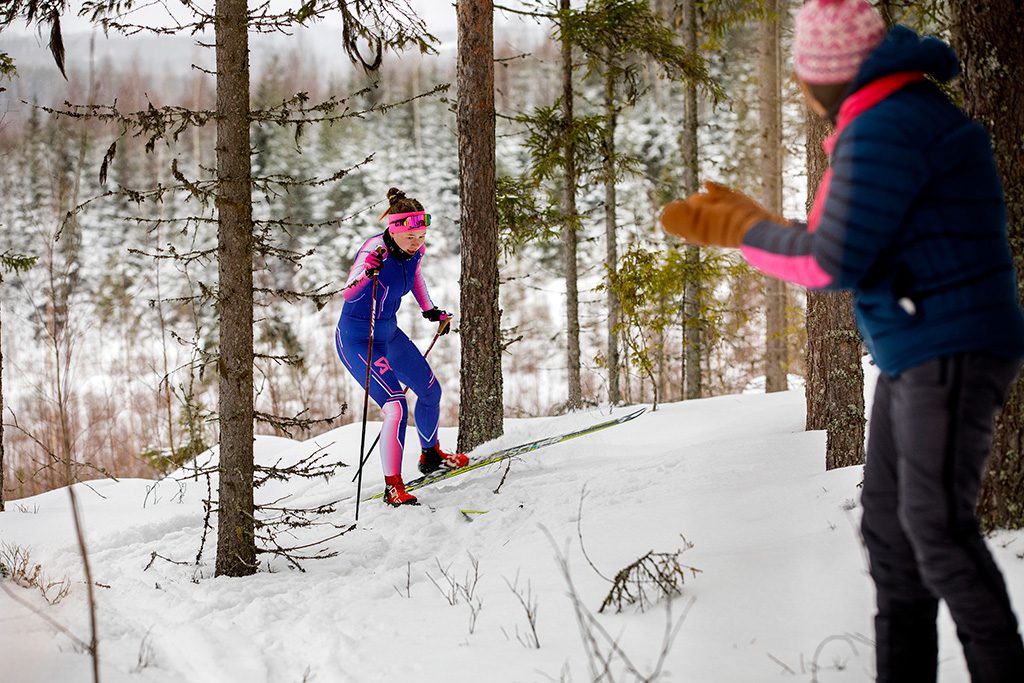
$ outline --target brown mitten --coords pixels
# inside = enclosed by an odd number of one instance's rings
[[[731,202],[738,207],[743,206],[760,215],[757,220],[767,220],[784,225],[789,223],[784,217],[773,214],[754,199],[742,192],[712,181],[704,181],[703,185],[710,200]]]
[[[685,200],[677,200],[670,203],[662,210],[661,223],[666,232],[681,237],[696,244],[718,246],[732,248],[739,247],[745,234],[753,224],[760,220],[768,220],[785,223],[784,219],[774,216],[747,195],[708,181],[705,185],[706,192],[695,193]]]

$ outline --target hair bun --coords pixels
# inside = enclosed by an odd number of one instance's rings
[[[392,203],[400,199],[404,199],[406,196],[404,192],[396,187],[392,187],[388,189],[386,196],[388,200]]]

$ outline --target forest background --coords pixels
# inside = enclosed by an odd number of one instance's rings
[[[212,108],[211,52],[188,36],[105,38],[100,34],[67,34],[67,81],[61,79],[39,38],[6,32],[0,44],[18,70],[0,97],[5,114],[0,129],[0,219],[7,251],[38,256],[36,266],[4,281],[4,499],[20,498],[80,479],[102,476],[158,476],[218,442],[215,357],[219,320],[208,296],[216,280],[214,212],[183,179],[213,176],[215,133],[213,123],[192,121],[160,139],[126,133],[97,113],[167,107]],[[686,156],[693,148],[683,101],[695,90],[693,79],[669,78],[651,57],[634,59],[630,88],[615,112],[614,153],[597,141],[581,150],[577,274],[565,271],[557,180],[536,181],[548,121],[561,93],[560,45],[542,3],[497,11],[496,72],[498,219],[501,236],[501,319],[504,414],[511,416],[556,414],[583,404],[653,402],[785,387],[802,382],[807,345],[804,293],[764,281],[731,253],[702,249],[694,261],[657,228],[658,210],[667,200],[685,194]],[[252,172],[271,179],[254,194],[254,216],[273,226],[281,258],[256,260],[256,411],[265,418],[256,430],[301,438],[360,418],[361,391],[337,361],[332,336],[341,301],[336,292],[360,243],[378,230],[385,189],[396,185],[422,201],[434,218],[425,273],[433,297],[440,307],[457,309],[459,298],[459,165],[456,121],[454,33],[434,4],[425,15],[438,25],[434,51],[389,53],[374,73],[358,69],[342,58],[336,30],[321,24],[294,37],[261,36],[253,40],[251,105],[268,110],[283,103],[343,98],[352,115],[326,124],[252,125]],[[648,9],[683,42],[683,5],[696,10],[696,48],[707,74],[697,101],[697,176],[725,182],[758,197],[775,192],[786,214],[801,216],[807,195],[807,115],[785,65],[795,3],[653,1]],[[599,126],[607,102],[602,72],[577,49],[574,67],[576,116]],[[460,351],[458,334],[447,336],[432,349],[431,364],[446,390],[441,424],[455,424],[459,412]],[[882,3],[887,18],[949,36],[945,3]],[[765,101],[778,112],[774,161],[783,180],[774,190],[764,184]],[[569,282],[579,290],[579,358],[576,380],[565,310]],[[608,162],[615,194],[615,263],[607,263]],[[415,340],[429,342],[433,329],[407,305],[401,323]],[[765,55],[776,63],[776,89],[764,97]],[[613,313],[608,283],[622,299]],[[696,282],[703,293],[698,300],[685,284]],[[775,37],[764,38],[766,22],[775,25]],[[611,354],[612,337],[625,353]],[[61,107],[78,115],[52,116]],[[74,465],[58,455],[75,452]]]
[[[0,46],[16,60],[18,73],[0,96],[5,113],[0,131],[0,219],[9,249],[39,256],[38,266],[5,282],[5,499],[24,497],[64,484],[64,471],[51,462],[66,419],[80,461],[88,466],[82,474],[153,477],[216,443],[215,376],[196,360],[216,342],[216,312],[191,298],[216,274],[216,264],[210,257],[178,262],[168,255],[201,252],[212,245],[212,230],[170,227],[158,219],[176,214],[190,197],[169,192],[158,202],[136,202],[109,189],[174,183],[169,158],[197,177],[214,162],[213,126],[197,127],[178,138],[173,155],[162,142],[147,151],[145,138],[123,138],[102,183],[97,171],[118,131],[98,121],[57,119],[42,109],[70,101],[95,105],[114,101],[127,112],[173,103],[209,108],[214,93],[207,74],[179,66],[209,58],[187,37],[158,37],[142,43],[69,33],[67,83],[60,78],[46,48],[35,36],[5,37]],[[458,308],[459,211],[457,142],[451,96],[436,94],[337,124],[295,129],[254,127],[254,171],[309,176],[352,168],[343,178],[314,187],[278,188],[257,199],[255,212],[308,225],[287,231],[287,247],[308,255],[297,268],[266,265],[255,275],[267,288],[337,288],[361,242],[380,229],[378,217],[386,188],[396,185],[421,200],[434,219],[424,269],[433,300],[445,308]],[[501,290],[502,324],[509,343],[503,362],[506,415],[556,414],[565,408],[564,292],[557,239],[540,239],[519,247],[512,226],[507,226]],[[263,358],[257,368],[257,410],[331,418],[339,425],[359,418],[361,391],[336,358],[332,337],[341,297],[320,307],[309,301],[268,300],[256,330],[259,353],[296,359],[294,364]],[[297,41],[278,38],[253,47],[253,107],[265,106],[304,91],[311,100],[360,92],[351,102],[357,109],[406,100],[455,79],[453,53],[443,32],[439,55],[393,55],[369,77],[329,53],[331,36],[322,28]],[[644,69],[645,97],[622,113],[618,134],[620,153],[631,158],[631,170],[617,181],[621,253],[674,249],[655,223],[660,205],[679,193],[681,86]],[[701,131],[704,175],[754,191],[757,181],[749,141],[756,136],[756,51],[744,49],[757,24],[737,22],[709,52],[709,62],[728,99],[704,102]],[[558,95],[558,48],[544,24],[522,17],[497,35],[498,175],[516,178],[529,171],[528,126],[516,118],[554,102]],[[763,374],[764,322],[760,279],[729,256],[710,287],[717,295],[702,317],[714,334],[703,347],[705,395],[740,392]],[[591,181],[580,191],[580,271],[583,395],[589,405],[607,401],[603,344],[607,314],[603,291],[603,186]],[[626,343],[654,349],[655,383],[623,355],[624,398],[628,403],[681,398],[681,319],[651,340],[644,330],[622,330]],[[793,82],[787,82],[787,193],[790,212],[798,212],[804,187],[802,114]],[[443,338],[431,353],[432,366],[446,390],[441,423],[453,424],[458,406],[459,336]],[[803,345],[800,297],[792,296],[791,373],[800,376]],[[599,111],[602,83],[581,73],[579,110]],[[401,322],[415,340],[429,340],[433,327],[407,305]],[[317,426],[264,427],[262,431],[308,438]],[[72,233],[66,230],[65,213],[87,200]]]

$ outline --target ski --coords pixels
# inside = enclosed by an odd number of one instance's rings
[[[552,436],[501,450],[495,452],[470,461],[466,466],[457,469],[440,471],[419,477],[406,483],[405,487],[407,491],[419,488],[463,474],[482,467],[545,447],[597,432],[632,420],[644,413],[647,408],[642,408],[617,418],[596,424],[578,431]],[[383,497],[383,492],[381,492],[363,500],[375,500]]]

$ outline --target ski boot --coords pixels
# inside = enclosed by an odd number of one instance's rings
[[[383,500],[386,504],[396,507],[403,505],[419,505],[417,498],[406,491],[401,475],[394,475],[392,476],[385,476],[385,488]]]
[[[421,455],[418,465],[419,471],[425,475],[431,474],[442,467],[449,470],[463,467],[467,465],[469,461],[467,456],[461,453],[447,453],[442,450],[438,443],[431,447],[423,449]]]

